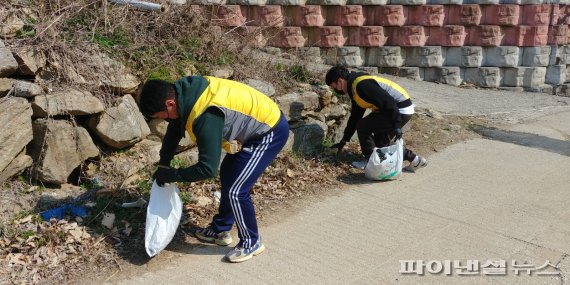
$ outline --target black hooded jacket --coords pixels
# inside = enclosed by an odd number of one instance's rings
[[[400,104],[385,90],[373,79],[366,79],[359,82],[356,86],[356,91],[363,100],[374,105],[379,109],[374,112],[382,112],[387,114],[387,117],[391,118],[395,129],[401,128],[401,115],[398,109],[412,105],[410,99]],[[354,98],[353,82],[359,77],[369,75],[369,74],[362,72],[351,72],[348,77],[347,82],[348,95],[351,100],[351,113],[344,131],[343,141],[348,142],[356,131],[359,120],[363,117],[366,110],[358,105],[355,101]]]

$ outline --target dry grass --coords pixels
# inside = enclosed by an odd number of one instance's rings
[[[12,48],[34,46],[46,54],[51,77],[47,83],[73,85],[77,84],[77,74],[83,77],[91,91],[103,96],[113,90],[97,90],[96,85],[90,83],[97,82],[100,75],[110,71],[97,64],[94,58],[99,52],[104,52],[128,66],[132,73],[142,80],[153,78],[172,80],[191,74],[207,75],[216,69],[230,66],[234,72],[233,79],[257,78],[274,83],[281,91],[290,88],[295,79],[309,80],[312,76],[302,67],[303,63],[299,60],[291,67],[260,60],[252,54],[254,50],[250,48],[256,35],[260,33],[271,34],[274,29],[262,27],[246,32],[241,28],[226,28],[218,27],[213,11],[217,6],[209,6],[198,8],[188,5],[178,5],[166,6],[165,11],[146,11],[137,9],[127,5],[106,5],[104,0],[66,0],[20,1],[11,0],[6,4],[6,9],[18,13],[20,18],[30,19],[29,32],[18,38],[6,40]],[[24,16],[24,8],[31,9],[29,14]]]

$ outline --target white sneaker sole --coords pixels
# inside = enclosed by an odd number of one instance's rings
[[[403,168],[403,170],[414,173],[419,169],[424,168],[428,165],[427,160],[425,163],[417,166],[413,166],[410,164],[407,166]]]
[[[226,258],[229,262],[236,263],[242,262],[246,261],[250,259],[254,256],[256,256],[260,254],[265,250],[265,246],[262,244],[258,249],[251,254],[244,256],[240,258],[232,259]]]

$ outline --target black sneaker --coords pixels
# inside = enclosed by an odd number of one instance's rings
[[[233,240],[231,236],[229,231],[222,232],[218,233],[213,230],[211,226],[210,226],[196,230],[195,234],[197,238],[203,241],[212,242],[213,242],[218,245],[222,246],[226,246],[232,243]]]

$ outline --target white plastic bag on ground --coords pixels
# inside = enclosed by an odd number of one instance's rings
[[[179,196],[179,190],[175,183],[171,183],[167,184],[163,187],[158,186],[155,181],[153,183],[150,195],[150,201],[147,210],[145,233],[145,246],[147,254],[151,257],[155,256],[169,244],[177,230],[182,214],[182,202]]]
[[[403,161],[403,139],[399,139],[392,145],[381,148],[375,148],[371,156],[370,157],[365,169],[365,177],[372,180],[385,180],[396,179],[401,174]]]

